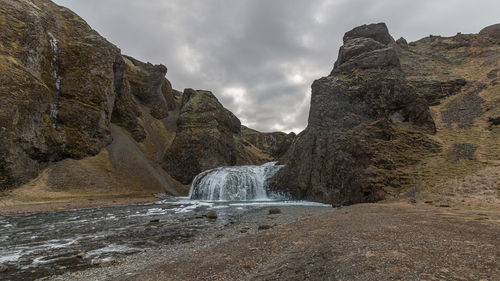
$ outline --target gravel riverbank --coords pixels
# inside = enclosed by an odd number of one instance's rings
[[[163,246],[124,258],[113,264],[48,278],[50,280],[255,280],[497,280],[500,275],[499,251],[500,213],[496,211],[469,211],[425,206],[425,204],[360,204],[338,209],[296,206],[281,207],[281,214],[268,215],[269,208],[254,210],[230,221],[227,227],[215,228],[199,233],[190,242]],[[259,224],[275,225],[271,229],[258,230]]]
[[[119,259],[114,259],[103,262],[103,264],[82,271],[72,272],[68,272],[58,276],[54,276],[38,279],[42,280],[104,280],[108,279],[112,280],[121,276],[131,276],[143,270],[155,265],[167,262],[174,262],[182,258],[196,253],[201,250],[217,246],[230,241],[268,231],[280,226],[291,224],[327,213],[334,211],[334,209],[328,207],[312,206],[279,206],[280,213],[276,214],[270,214],[270,209],[274,209],[277,207],[267,206],[266,207],[256,208],[240,214],[224,214],[216,219],[222,221],[221,222],[203,230],[185,241],[177,241],[151,249]],[[198,219],[211,220],[207,218],[202,218],[198,217]]]

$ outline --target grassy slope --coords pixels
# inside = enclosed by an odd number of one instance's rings
[[[442,99],[441,103],[431,108],[437,128],[437,134],[431,137],[441,143],[443,148],[441,153],[427,155],[420,163],[415,166],[407,168],[406,172],[411,175],[412,184],[408,188],[410,195],[414,195],[434,205],[451,205],[455,207],[475,209],[479,208],[500,210],[500,128],[492,126],[488,121],[489,117],[500,109],[500,85],[493,82],[497,77],[488,77],[488,73],[500,67],[500,46],[487,47],[472,47],[468,49],[469,55],[461,64],[451,64],[436,62],[452,74],[467,79],[468,83],[458,94]],[[471,93],[477,85],[487,86],[478,95],[484,100],[481,104],[480,116],[473,119],[473,125],[469,127],[455,123],[443,122],[443,112],[453,107],[451,103],[463,98]],[[457,161],[454,151],[455,144],[467,143],[477,147],[474,156],[470,159],[461,159]],[[456,50],[444,50],[436,55],[453,61],[453,52],[464,52],[464,47]],[[417,43],[411,50],[424,55],[431,53],[424,44]],[[467,114],[464,108],[458,107],[456,115]]]

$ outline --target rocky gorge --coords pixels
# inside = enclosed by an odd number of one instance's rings
[[[120,49],[102,37],[70,10],[47,1],[24,1],[4,0],[0,9],[2,33],[0,40],[1,72],[0,133],[0,187],[13,203],[20,198],[29,201],[48,201],[96,197],[130,197],[160,193],[186,195],[193,178],[201,172],[221,166],[258,165],[274,160],[285,166],[271,180],[270,189],[293,198],[331,203],[335,205],[378,201],[423,191],[430,197],[437,196],[439,186],[445,185],[450,176],[485,178],[488,169],[496,171],[500,153],[497,145],[499,137],[498,122],[499,99],[498,92],[499,25],[484,28],[479,34],[458,34],[452,37],[431,36],[408,44],[403,37],[395,41],[384,23],[359,26],[345,33],[333,71],[312,84],[311,106],[307,128],[298,135],[281,133],[262,133],[244,126],[236,116],[224,107],[210,91],[187,89],[177,92],[166,77],[168,67],[143,62],[122,54]]]
[[[331,72],[313,82],[307,127],[300,133],[260,132],[246,126],[208,89],[176,89],[165,65],[144,62],[124,54],[71,10],[46,0],[0,0],[0,280],[223,280],[494,280],[500,275],[498,258],[500,217],[500,24],[485,27],[476,34],[458,34],[448,37],[432,35],[413,42],[393,38],[385,23],[363,25],[346,32]]]
[[[33,202],[61,200],[70,198],[139,196],[165,192],[171,195],[186,195],[192,178],[202,171],[220,166],[264,163],[270,161],[286,150],[294,136],[282,134],[278,143],[253,142],[245,140],[239,119],[221,105],[213,93],[208,91],[187,89],[182,92],[175,90],[166,76],[166,66],[141,62],[129,56],[122,55],[119,49],[98,34],[73,12],[49,1],[2,1],[0,12],[2,35],[0,49],[1,62],[0,141],[0,189],[15,201],[19,198]],[[266,135],[252,130],[252,140],[265,139]]]

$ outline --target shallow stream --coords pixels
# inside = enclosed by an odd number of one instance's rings
[[[259,201],[229,202],[208,202],[193,200],[186,198],[173,198],[152,203],[93,208],[18,215],[0,216],[0,263],[8,267],[7,271],[0,274],[0,280],[31,280],[42,277],[86,268],[109,262],[122,256],[142,251],[163,244],[188,242],[196,233],[211,227],[222,228],[251,210],[264,207],[286,205],[322,205],[317,203],[298,201]],[[207,211],[216,209],[219,218],[214,220],[203,216]],[[151,218],[158,218],[159,222],[151,222]]]

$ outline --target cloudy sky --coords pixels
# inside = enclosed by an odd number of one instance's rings
[[[310,99],[310,86],[313,80],[326,75],[330,72],[342,41],[343,34],[354,27],[365,23],[386,22],[394,38],[404,37],[410,42],[432,34],[450,36],[458,33],[476,33],[485,26],[500,22],[500,1],[496,0],[375,0],[217,0],[55,0],[58,4],[68,7],[85,19],[91,26],[110,41],[120,47],[123,53],[144,61],[166,65],[168,69],[167,77],[176,89],[190,88],[211,90],[225,106],[238,116],[243,124],[262,131],[294,131],[298,133],[306,126]]]

